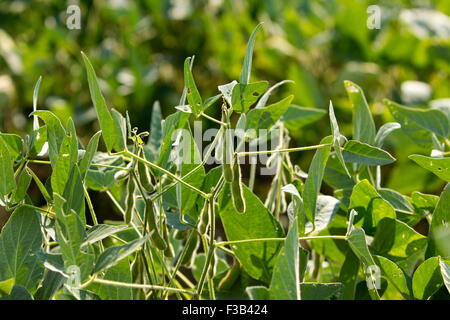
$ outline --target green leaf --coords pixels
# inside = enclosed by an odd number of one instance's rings
[[[39,190],[44,197],[47,202],[48,203],[52,203],[52,198],[49,194],[47,190],[40,180],[32,170],[28,168],[25,168],[26,171],[31,175],[37,186]]]
[[[255,109],[264,108],[266,105],[270,95],[275,89],[282,85],[286,83],[294,83],[294,81],[290,80],[284,80],[279,82],[274,85],[264,93],[264,94],[259,100],[255,107]]]
[[[28,172],[27,170],[23,170],[20,175],[19,178],[17,185],[17,188],[15,188],[12,195],[12,199],[14,202],[18,202],[22,201],[25,197],[26,195],[32,179],[32,177]]]
[[[17,161],[23,158],[24,154],[23,139],[19,136],[15,134],[0,133],[0,137],[3,138],[3,139],[7,146],[9,152],[12,159],[12,161]]]
[[[108,168],[97,166],[92,165],[87,172],[85,181],[86,185],[91,189],[99,191],[103,191],[107,190],[112,187],[115,181],[115,174],[121,169]],[[96,152],[91,163],[96,164],[100,164],[120,167],[121,166],[125,167],[123,159],[118,156],[110,156],[106,153],[100,152]]]
[[[371,268],[376,265],[367,245],[365,231],[361,228],[355,228],[349,234],[347,239],[350,247],[358,258],[359,258],[365,267],[365,273]],[[380,299],[378,291],[375,288],[375,283],[373,283],[373,289],[368,288],[368,290],[372,299],[378,300]],[[366,275],[368,281],[370,281],[370,275]]]
[[[46,153],[47,151],[48,144],[47,139],[47,126],[45,125],[36,130],[33,130],[30,134],[26,136],[27,148],[28,154],[32,156],[42,155]]]
[[[412,281],[412,285],[413,293],[415,299],[426,300],[432,296],[443,284],[443,280],[439,263],[439,257],[432,257],[423,262],[417,269],[414,273]]]
[[[441,273],[443,280],[444,284],[446,287],[449,293],[450,293],[450,263],[448,260],[446,261],[442,259],[439,259],[439,262]]]
[[[344,287],[342,283],[300,283],[301,291],[301,300],[342,300],[343,295]]]
[[[417,163],[421,167],[430,171],[440,178],[448,182],[450,181],[450,158],[433,158],[421,155],[414,154],[407,157]]]
[[[381,255],[395,262],[409,275],[411,274],[418,260],[423,257],[427,246],[427,238],[418,233],[406,224],[397,220],[389,218],[383,218],[378,224],[373,241],[371,246],[378,255]]]
[[[191,58],[189,57],[185,59],[184,66],[184,78],[187,97],[189,104],[192,108],[193,112],[196,117],[200,114],[202,110],[202,106],[203,102],[199,92],[195,84],[190,65]]]
[[[125,118],[120,112],[113,108],[111,108],[111,116],[113,120],[114,127],[116,128],[118,136],[117,140],[117,144],[123,149],[119,149],[116,151],[121,151],[126,148],[128,135],[127,134],[127,122]]]
[[[151,234],[151,232],[142,238],[131,241],[123,245],[113,246],[108,248],[99,256],[95,265],[95,273],[98,273],[104,270],[113,266],[118,262],[133,253],[143,245],[145,241],[147,241]]]
[[[40,76],[35,86],[33,94],[33,111],[37,111],[38,96],[40,85],[42,78],[42,76]],[[38,118],[37,116],[33,116],[33,130],[38,130],[39,128],[39,123]]]
[[[13,213],[4,227],[0,235],[0,281],[8,280],[15,277],[15,284],[23,286],[33,292],[43,275],[43,268],[35,253],[40,250],[43,241],[39,222],[38,213],[33,209],[24,205],[18,207]]]
[[[342,266],[340,271],[339,278],[340,282],[344,285],[343,294],[343,300],[355,300],[355,294],[356,286],[360,265],[360,261],[359,259],[352,250],[349,250],[345,256],[345,260]]]
[[[232,104],[232,95],[234,87],[239,83],[235,80],[232,81],[232,82],[222,85],[218,86],[218,90],[221,92],[223,97],[230,107]]]
[[[375,138],[375,141],[374,146],[380,148],[382,148],[384,141],[390,133],[396,130],[401,128],[400,124],[396,122],[390,122],[385,124],[380,127]]]
[[[248,111],[251,105],[253,105],[258,99],[267,89],[268,85],[268,81],[261,81],[245,84],[237,83],[233,88],[231,100],[231,104],[234,111],[238,113],[244,113]]]
[[[33,300],[33,298],[30,292],[24,287],[20,285],[15,284],[10,294],[7,296],[0,298],[0,300]]]
[[[8,296],[13,288],[15,280],[14,278],[13,278],[2,281],[0,281],[0,298],[4,296]]]
[[[177,111],[166,118],[164,122],[163,129],[163,135],[162,133],[163,140],[161,144],[159,152],[159,156],[157,164],[161,167],[168,169],[169,165],[169,159],[172,148],[172,144],[176,137],[174,136],[175,130],[185,128],[189,117],[189,114]],[[160,175],[159,171],[154,174]]]
[[[372,256],[367,246],[365,233],[362,228],[354,228],[350,233],[348,237],[348,242],[350,247],[358,258],[362,261],[365,266],[368,267],[375,264]]]
[[[77,159],[77,149],[73,150],[73,146],[71,142],[71,138],[67,134],[64,138],[60,147],[60,151],[56,160],[52,174],[51,179],[52,190],[57,193],[63,195],[65,187],[68,181],[69,175]]]
[[[94,292],[103,300],[133,300],[133,289],[126,287],[110,285],[94,283],[88,287],[89,290]],[[132,283],[132,276],[129,262],[126,260],[121,260],[115,265],[106,270],[105,274],[102,279],[121,282]]]
[[[304,212],[309,221],[313,222],[313,226],[314,224],[317,207],[316,205],[321,186],[325,168],[331,149],[331,145],[329,145],[324,147],[317,149],[309,168],[308,175],[307,179],[306,179],[303,191],[303,204]],[[330,136],[323,139],[319,144],[328,144],[332,142],[332,137]]]
[[[384,100],[394,118],[402,125],[402,129],[408,128],[408,126],[416,130],[420,128],[436,134],[445,139],[449,133],[449,121],[447,115],[439,109],[428,109],[414,108],[402,106],[389,100]]]
[[[388,281],[405,299],[410,299],[410,292],[408,288],[407,281],[404,273],[395,263],[384,257],[375,255],[373,257],[376,263],[380,268],[381,276],[385,277]]]
[[[440,254],[447,257],[446,251],[439,247],[435,240],[435,236],[438,232],[443,233],[450,232],[450,228],[449,224],[450,220],[450,183],[447,184],[441,194],[438,204],[433,212],[432,219],[429,231],[429,253],[433,255]],[[437,249],[434,247],[437,246]]]
[[[426,194],[416,191],[414,191],[411,196],[411,202],[417,212],[423,215],[431,214],[435,209],[439,200],[439,197],[434,195]]]
[[[348,177],[352,177],[351,176],[345,164],[341,149],[340,142],[341,133],[340,135],[338,124],[335,115],[332,103],[330,100],[329,110],[329,114],[332,132],[333,140],[333,145],[336,156]]]
[[[270,298],[269,293],[270,295],[269,289],[263,286],[255,286],[251,287],[247,287],[246,290],[247,293],[250,298],[250,300],[269,300]]]
[[[311,222],[307,222],[305,227],[305,231],[307,234],[313,231],[313,230],[317,232],[322,230],[326,228],[334,217],[335,213],[339,210],[340,205],[340,201],[333,197],[324,195],[319,195],[317,199],[316,207],[316,211],[314,223],[315,229]]]
[[[80,271],[80,281],[85,281],[92,270],[94,257],[90,253],[82,251],[81,247],[86,237],[86,232],[83,223],[78,214],[77,214],[72,210],[66,210],[66,200],[58,194],[54,193],[55,224],[57,240],[60,246],[60,250],[63,258],[66,271],[73,266],[79,267]]]
[[[162,118],[161,109],[159,101],[155,101],[153,105],[151,118],[149,139],[147,143],[144,147],[145,158],[150,161],[154,162],[158,159],[159,147],[161,146],[163,137],[162,126]]]
[[[120,128],[116,126],[112,117],[108,109],[104,98],[101,92],[94,69],[86,55],[82,51],[82,56],[85,64],[92,101],[96,110],[102,132],[108,151],[110,152],[114,149],[117,151],[121,151],[126,147],[123,143],[123,139],[122,134]]]
[[[305,228],[306,220],[304,216],[302,206],[303,208],[303,201],[296,187],[292,184],[287,185],[282,187],[281,190],[282,191],[290,194],[292,199],[291,203],[288,205],[287,212],[289,221],[294,221],[297,217],[298,227],[298,231],[299,235],[305,235]]]
[[[299,267],[300,263],[299,258],[298,223],[297,224],[297,217],[292,223],[286,238],[284,247],[281,250],[277,258],[272,277],[270,288],[270,298],[276,300],[300,300],[300,282]]]
[[[51,300],[57,292],[63,285],[65,281],[65,277],[60,273],[49,270],[46,270],[41,286],[39,287],[33,297],[37,300]]]
[[[98,144],[101,133],[99,130],[90,140],[83,158],[80,160],[79,165],[80,173],[82,177],[83,180],[87,179],[86,178],[87,173],[90,167],[95,154],[97,152]]]
[[[121,231],[129,227],[125,225],[116,226],[101,224],[99,224],[92,227],[92,228],[87,231],[87,236],[85,241],[84,244],[93,244],[104,239]]]
[[[247,116],[246,125],[249,128],[255,130],[256,136],[249,136],[255,139],[258,134],[258,130],[262,129],[269,130],[280,118],[284,114],[292,100],[294,96],[291,95],[275,103],[263,108],[257,108],[250,110]]]
[[[361,88],[353,82],[349,81],[344,81],[345,87],[348,95],[352,103],[353,109],[353,139],[357,141],[371,145],[373,145],[375,140],[375,135],[376,131],[374,122],[367,102],[363,92]]]
[[[260,199],[255,195],[243,184],[243,190],[246,210],[243,214],[239,214],[235,209],[231,199],[230,185],[226,183],[219,195],[219,212],[225,231],[228,240],[232,241],[249,239],[270,238],[280,238],[284,236],[283,230],[280,224],[264,206]],[[272,270],[276,260],[278,253],[282,246],[280,241],[259,241],[232,245],[232,250],[250,276],[268,283],[271,281]]]
[[[348,140],[344,146],[343,153],[343,157],[346,162],[350,162],[368,165],[371,166],[383,165],[391,163],[397,160],[387,152],[379,148],[375,147],[368,144],[353,140]]]
[[[246,52],[243,64],[242,72],[241,73],[239,82],[244,85],[245,85],[249,84],[250,80],[251,69],[252,65],[252,61],[253,49],[257,32],[261,28],[262,24],[263,23],[259,23],[255,28],[252,33],[250,37],[247,45]]]
[[[49,149],[49,156],[51,163],[52,167],[54,167],[58,158],[60,147],[61,146],[65,136],[65,131],[60,121],[52,112],[45,110],[34,111],[31,115],[35,115],[41,118],[45,122],[47,130],[47,138]]]
[[[394,208],[385,200],[380,196],[370,183],[366,180],[361,180],[354,188],[351,196],[349,209],[355,209],[358,213],[355,220],[355,226],[362,226],[367,234],[373,235],[380,221],[384,218],[389,218],[396,219],[396,214]]]
[[[14,171],[12,158],[7,146],[2,136],[0,138],[0,201],[4,203],[7,195],[13,191],[16,186],[16,182],[14,176]]]
[[[280,119],[285,123],[286,128],[290,130],[297,130],[304,126],[309,124],[315,122],[321,118],[326,114],[325,110],[311,108],[307,108],[294,105],[290,105],[286,111]]]

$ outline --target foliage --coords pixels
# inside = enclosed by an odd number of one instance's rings
[[[164,120],[157,103],[153,106],[150,132],[132,127],[129,115],[108,108],[93,66],[86,55],[82,54],[89,88],[101,131],[93,136],[86,147],[78,138],[74,122],[70,116],[65,122],[49,110],[35,110],[31,115],[40,118],[23,140],[19,135],[2,133],[0,137],[0,204],[13,213],[0,234],[0,294],[3,299],[166,299],[170,296],[189,299],[254,298],[277,299],[429,299],[449,297],[449,208],[450,186],[448,182],[449,116],[441,110],[402,106],[390,101],[385,102],[397,123],[386,124],[377,129],[362,88],[350,81],[344,83],[353,112],[351,141],[341,133],[342,124],[330,102],[328,131],[318,144],[301,147],[289,147],[290,133],[300,123],[313,123],[326,113],[291,104],[292,96],[268,106],[268,82],[250,82],[254,42],[261,24],[251,34],[239,80],[222,86],[208,99],[203,99],[195,83],[196,68],[192,58],[186,58],[184,66],[185,89],[176,110]],[[384,185],[385,166],[395,164],[396,158],[382,147],[395,129],[404,131],[412,140],[433,151],[428,155],[409,155],[418,165],[415,170],[428,170],[447,183],[439,197],[417,191],[409,197]],[[257,177],[254,163],[248,181],[242,177],[241,160],[253,153],[242,151],[227,139],[228,130],[233,126],[241,130],[241,141],[246,145],[267,140],[278,141],[273,149],[254,151],[257,155],[268,154],[276,172],[264,203],[253,191]],[[220,128],[204,155],[193,140],[190,118],[208,118]],[[104,192],[122,216],[122,221],[99,221],[90,195],[94,191]],[[306,174],[290,159],[293,153],[315,151]],[[186,129],[189,152],[179,157],[180,140],[173,141],[175,129]],[[231,161],[211,168],[205,165],[213,149],[225,160],[231,153]],[[36,204],[27,194],[32,180],[38,188],[46,205]],[[34,171],[36,165],[49,166],[51,172],[44,184]],[[416,230],[420,221],[430,227],[423,235]],[[219,120],[205,113],[207,108],[223,116]],[[100,134],[106,146],[106,153],[98,149]],[[219,240],[218,229],[224,228],[226,240]],[[262,135],[254,129],[267,129],[269,133]],[[183,162],[185,155],[198,161]],[[192,278],[186,271],[181,265],[192,269]],[[333,189],[331,194],[324,194],[325,187]]]

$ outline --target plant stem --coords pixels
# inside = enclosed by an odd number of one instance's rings
[[[248,239],[229,241],[224,241],[216,243],[215,242],[215,247],[219,247],[227,245],[238,244],[255,242],[266,241],[266,242],[273,241],[284,241],[287,239],[285,238],[260,238],[258,239]],[[329,235],[325,236],[313,236],[299,237],[299,241],[302,240],[331,239],[335,239],[346,240],[346,236],[344,235]]]
[[[43,213],[47,216],[51,218],[55,218],[55,214],[54,213],[44,209],[38,207],[33,205],[27,204],[23,204],[23,206],[29,207],[39,211],[42,213]]]
[[[221,127],[212,142],[210,146],[210,147],[205,155],[203,160],[200,164],[185,175],[181,177],[184,181],[186,179],[203,167],[207,160],[211,154],[221,135],[221,131],[223,130],[223,127]],[[173,183],[163,188],[163,190],[150,196],[150,198],[152,201],[160,197],[165,193],[178,184],[178,181],[174,181]]]
[[[250,151],[246,152],[238,152],[237,155],[238,157],[242,156],[251,155],[268,154],[275,153],[280,153],[291,152],[304,151],[317,149],[331,145],[329,144],[320,144],[318,145],[308,146],[304,147],[292,148],[277,149],[273,150]]]
[[[181,183],[190,189],[198,193],[207,200],[209,197],[209,195],[200,190],[186,182],[181,178],[175,175],[169,171],[155,164],[128,151],[125,151],[125,154],[136,159],[137,160],[144,163],[150,167],[157,170],[162,172],[170,177],[175,180]]]
[[[215,235],[215,208],[214,203],[215,197],[217,193],[217,190],[214,190],[212,202],[211,200],[209,204],[210,205],[209,212],[210,235],[208,252],[204,267],[200,278],[197,284],[196,295],[199,299],[203,289],[204,284],[210,265],[214,253],[215,247],[215,243],[214,239]]]
[[[256,163],[251,163],[250,172],[249,184],[249,188],[252,192],[253,191],[255,179],[256,171]]]
[[[201,111],[200,115],[214,122],[219,124],[224,127],[225,127],[229,126],[225,123],[210,116],[202,112]]]
[[[130,171],[131,169],[129,168],[117,166],[102,164],[91,163],[90,166],[93,167],[102,167],[106,168],[123,170]],[[51,162],[46,160],[28,159],[30,160],[26,160],[31,163],[42,164],[50,165],[51,163]]]
[[[108,285],[118,286],[132,288],[146,289],[155,290],[161,290],[168,291],[185,293],[194,294],[194,292],[190,290],[177,288],[154,285],[138,284],[121,282],[96,278],[92,282]]]

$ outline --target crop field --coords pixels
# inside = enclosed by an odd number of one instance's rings
[[[16,1],[0,2],[0,300],[450,300],[450,1],[299,0],[295,1],[174,0],[152,1]],[[246,314],[267,314],[265,307],[257,306]],[[186,309],[186,314],[196,315],[199,310]]]

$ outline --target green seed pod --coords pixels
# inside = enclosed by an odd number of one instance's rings
[[[168,258],[172,258],[175,256],[175,252],[172,243],[170,242],[169,233],[168,227],[166,221],[164,221],[163,228],[163,236],[166,243],[166,248],[164,251],[164,256]]]
[[[144,283],[143,278],[143,274],[144,270],[141,255],[138,253],[132,265],[132,275],[133,283]],[[145,293],[144,289],[139,289],[137,292],[137,300],[145,300]]]
[[[148,169],[146,165],[142,162],[140,160],[137,164],[137,172],[139,179],[140,182],[142,186],[145,190],[146,191],[150,193],[154,191],[155,189],[154,185],[152,184]]]
[[[181,260],[181,264],[186,266],[188,267],[192,266],[195,256],[194,252],[195,253],[200,243],[198,234],[196,230],[192,230],[193,234],[192,235],[193,238],[190,242],[188,238],[186,251],[185,256],[184,255],[182,262]]]
[[[213,279],[215,275],[216,271],[217,258],[216,255],[215,250],[212,255],[210,265],[208,271],[207,277],[210,279]]]
[[[154,212],[153,207],[149,201],[146,204],[146,208],[145,217],[147,217],[147,223],[149,228],[149,232],[153,232],[151,236],[150,235],[150,239],[153,245],[157,248],[161,250],[165,250],[166,248],[166,244],[164,240],[159,233],[159,232],[157,228],[156,217]]]
[[[235,178],[231,185],[232,200],[235,208],[239,213],[244,213],[246,209],[242,185],[242,180],[240,166],[237,162],[233,168],[234,170],[234,174]]]
[[[223,146],[222,150],[223,154],[222,156],[223,168],[223,172],[225,181],[230,182],[234,181],[233,172],[233,155],[234,151],[233,147],[234,147],[232,134],[230,126],[230,121],[225,109],[223,109],[222,116],[222,121],[226,122],[228,125],[223,134]]]
[[[122,180],[128,177],[129,175],[129,170],[120,170],[116,172],[114,176],[114,179],[118,181]]]
[[[190,230],[182,230],[176,229],[174,233],[174,239],[177,240],[182,240],[186,239],[187,235],[188,237],[189,231]]]
[[[128,224],[131,222],[133,213],[135,206],[135,189],[136,187],[134,182],[132,178],[132,176],[130,176],[127,183],[127,192],[125,200],[126,205],[125,214],[125,223]]]
[[[200,234],[205,234],[207,228],[209,223],[209,210],[210,204],[209,200],[205,200],[204,204],[199,216],[199,220],[197,229]]]
[[[239,261],[234,260],[232,268],[229,269],[226,275],[222,278],[217,287],[219,291],[225,291],[230,290],[238,278],[240,274],[241,265],[240,265]]]

